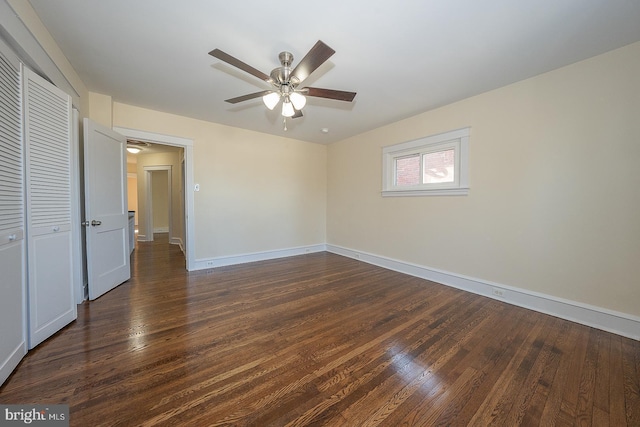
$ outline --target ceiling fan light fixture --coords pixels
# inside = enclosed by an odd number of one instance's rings
[[[293,56],[290,52],[281,52],[278,58],[281,66],[273,69],[269,75],[262,72],[217,48],[209,52],[210,55],[257,78],[270,85],[271,89],[264,90],[228,99],[224,101],[233,104],[262,97],[265,105],[269,110],[273,110],[282,99],[282,106],[281,112],[286,129],[286,119],[303,117],[302,109],[306,106],[306,97],[308,96],[352,102],[357,93],[330,89],[315,88],[303,85],[303,81],[329,59],[336,52],[319,39],[297,65],[292,68]],[[301,89],[297,89],[300,85]]]
[[[295,113],[293,104],[288,100],[290,99],[286,99],[283,103],[282,110],[282,115],[285,117],[292,117]]]
[[[295,109],[299,111],[303,109],[306,104],[306,97],[298,92],[294,92],[289,95],[289,98]]]
[[[263,96],[262,98],[265,105],[269,110],[273,110],[278,103],[280,99],[280,94],[276,92],[272,92],[268,94]]]
[[[132,146],[129,146],[126,148],[128,152],[134,154],[138,154],[141,150],[141,148]]]

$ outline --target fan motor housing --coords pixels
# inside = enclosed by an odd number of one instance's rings
[[[279,54],[279,62],[280,60],[282,66],[285,67],[289,67],[293,62],[293,58],[294,60],[293,54],[289,52],[284,51]]]
[[[279,87],[284,85],[289,86],[295,87],[299,82],[297,78],[291,75],[292,68],[285,66],[279,67],[272,70],[270,76],[276,86]]]

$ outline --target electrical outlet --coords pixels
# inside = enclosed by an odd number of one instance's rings
[[[492,290],[492,294],[495,296],[500,297],[504,297],[504,290],[499,288],[493,288]]]
[[[209,267],[214,267],[214,261],[212,260],[210,260],[206,262],[206,266]]]

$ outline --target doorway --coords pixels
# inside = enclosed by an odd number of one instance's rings
[[[174,188],[172,197],[179,197],[180,212],[184,218],[183,225],[183,233],[184,238],[181,243],[175,242],[171,242],[180,244],[185,256],[186,264],[186,269],[190,271],[195,269],[194,249],[194,226],[193,222],[194,214],[194,198],[193,192],[189,190],[194,188],[193,169],[193,140],[184,138],[125,128],[113,127],[114,130],[128,138],[166,146],[183,148],[183,155],[180,161],[181,169],[180,174],[184,178],[181,179],[182,185],[177,190]],[[174,175],[179,171],[173,171]],[[138,199],[138,204],[142,201]]]
[[[145,181],[146,189],[146,229],[145,233],[147,241],[153,241],[155,233],[168,233],[168,242],[181,244],[182,236],[179,237],[180,242],[175,241],[178,239],[174,233],[173,210],[174,204],[172,186],[173,188],[172,165],[162,165],[160,166],[144,166]],[[183,228],[181,224],[178,231]]]

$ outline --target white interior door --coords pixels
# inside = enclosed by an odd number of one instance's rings
[[[85,217],[89,300],[95,299],[129,279],[130,275],[127,194],[126,141],[125,137],[105,127],[85,118],[84,123],[85,216]]]
[[[75,319],[77,313],[74,295],[73,227],[75,223],[72,212],[72,169],[71,146],[72,137],[71,116],[71,100],[69,96],[30,70],[24,68],[24,117],[27,232],[27,254],[29,322],[29,348],[34,347]]]
[[[25,278],[24,202],[23,197],[24,192],[22,122],[19,63],[17,59],[0,39],[0,116],[0,199],[0,375],[0,386],[7,379],[27,351],[26,331]]]

